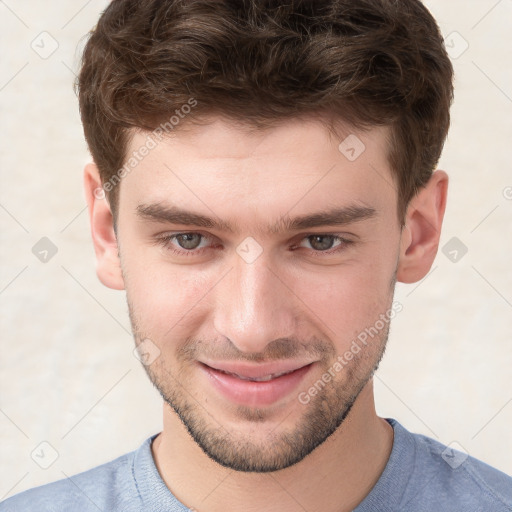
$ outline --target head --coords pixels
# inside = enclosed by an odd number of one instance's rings
[[[443,171],[434,172],[448,131],[453,73],[437,24],[419,0],[296,1],[285,4],[271,1],[155,1],[112,0],[87,41],[77,85],[84,133],[94,161],[85,168],[85,185],[100,280],[110,288],[126,290],[135,341],[152,355],[144,365],[153,383],[205,453],[221,464],[242,471],[275,471],[299,462],[338,429],[368,384],[384,352],[394,308],[393,294],[396,281],[415,282],[426,275],[436,255],[446,199],[447,177]],[[214,386],[216,363],[302,366],[291,391],[268,400],[227,397]]]

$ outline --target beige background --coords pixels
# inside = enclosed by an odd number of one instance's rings
[[[0,212],[1,246],[0,304],[1,308],[0,498],[88,469],[134,449],[147,437],[162,428],[160,399],[134,356],[124,294],[107,289],[97,281],[81,182],[83,165],[89,160],[71,82],[77,69],[81,39],[95,23],[106,2],[45,2],[0,0],[0,32],[2,39],[2,65],[0,70],[1,178]],[[379,415],[396,418],[409,428],[448,443],[455,441],[469,453],[512,475],[512,270],[512,186],[511,159],[512,123],[511,36],[512,2],[508,0],[430,0],[425,2],[437,19],[450,46],[457,77],[452,129],[439,167],[451,174],[450,193],[441,247],[456,236],[469,250],[455,264],[440,250],[430,275],[419,284],[398,286],[396,296],[404,308],[394,321],[387,353],[375,380]],[[42,237],[48,237],[59,251],[44,264],[31,251]],[[31,457],[46,465],[52,462],[53,448],[59,456],[47,470],[40,467]],[[54,54],[38,56],[52,50],[52,37],[59,43]]]

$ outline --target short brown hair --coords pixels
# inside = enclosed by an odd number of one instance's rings
[[[85,138],[104,185],[125,164],[130,135],[135,129],[154,130],[193,98],[196,107],[186,115],[185,122],[199,122],[202,116],[214,114],[257,128],[266,128],[286,119],[308,116],[338,119],[355,128],[363,129],[378,125],[390,127],[388,161],[395,176],[398,190],[398,214],[402,223],[408,202],[429,179],[439,159],[450,124],[449,110],[453,99],[453,69],[436,22],[425,6],[417,0],[196,0],[112,0],[91,32],[83,52],[80,72],[76,84]],[[114,215],[118,199],[118,186],[107,191]]]

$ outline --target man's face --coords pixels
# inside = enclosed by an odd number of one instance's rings
[[[217,118],[212,124],[177,133],[175,138],[159,143],[121,183],[117,230],[124,281],[135,338],[156,359],[145,367],[151,380],[206,454],[221,464],[240,471],[275,471],[299,462],[339,426],[378,365],[386,344],[389,322],[378,321],[391,310],[401,233],[397,215],[397,194],[387,160],[386,128],[375,128],[358,136],[366,148],[356,159],[348,147],[343,154],[320,122],[291,121],[265,132],[245,132]],[[188,215],[170,218],[179,210],[212,219],[215,224],[196,225]],[[361,333],[373,326],[372,335],[356,352],[353,343]],[[131,142],[129,155],[145,144],[147,134],[137,134]],[[321,220],[319,215],[337,210],[340,222]],[[343,356],[349,350],[352,359]]]

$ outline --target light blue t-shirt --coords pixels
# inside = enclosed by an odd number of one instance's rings
[[[392,451],[384,471],[374,487],[354,512],[512,512],[512,478],[484,463],[422,435],[410,433],[394,419],[387,419],[394,429],[394,439]],[[72,477],[31,489],[18,494],[0,503],[0,512],[186,512],[190,510],[174,497],[161,478],[152,457],[151,445],[156,434],[144,442],[137,450],[107,463]]]

